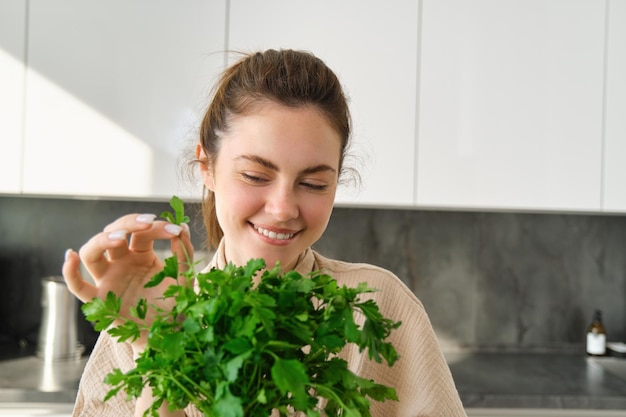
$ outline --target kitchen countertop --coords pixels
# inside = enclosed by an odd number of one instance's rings
[[[0,402],[5,403],[9,402],[16,403],[20,402],[53,403],[74,403],[81,374],[88,357],[50,361],[46,361],[33,355],[0,360]]]
[[[522,408],[626,410],[626,359],[609,357],[593,358],[583,354],[537,353],[475,353],[460,352],[445,354],[461,398],[465,408]]]
[[[446,357],[462,401],[466,408],[496,409],[515,408],[626,410],[626,359],[616,358],[589,358],[582,354],[533,353],[499,353],[447,352]],[[69,360],[46,362],[33,355],[0,360],[0,402],[74,403],[79,379],[88,357]]]

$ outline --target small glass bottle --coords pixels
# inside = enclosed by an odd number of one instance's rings
[[[586,348],[587,354],[591,356],[602,356],[606,354],[606,331],[602,321],[602,314],[601,310],[595,310],[593,316],[591,324],[587,327]]]

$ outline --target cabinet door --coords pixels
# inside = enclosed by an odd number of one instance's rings
[[[2,155],[2,162],[0,166],[0,193],[18,193],[20,189],[22,163],[23,127],[23,120],[25,63],[26,0],[0,1],[0,144]]]
[[[605,151],[603,208],[607,211],[626,212],[626,78],[623,74],[626,74],[626,2],[613,0],[608,2],[609,10],[607,45],[606,100]]]
[[[360,190],[347,186],[338,188],[337,204],[378,205],[397,205],[404,206],[413,204],[415,140],[416,88],[418,21],[418,0],[395,1],[392,6],[386,1],[365,1],[357,0],[341,1],[325,0],[308,2],[285,0],[252,1],[230,0],[229,49],[251,51],[269,48],[287,48],[309,50],[322,59],[337,73],[349,96],[354,125],[352,155],[357,158],[346,162],[360,172],[363,186]]]
[[[590,0],[423,0],[417,176],[417,203],[422,206],[485,208],[600,210],[601,159],[605,17],[605,2]]]
[[[105,2],[76,0],[31,0],[30,7],[25,144],[24,191],[28,193],[125,197],[168,198],[173,194],[200,197],[199,189],[189,189],[179,178],[178,163],[184,151],[195,143],[198,126],[215,75],[224,65],[225,1],[114,0]]]

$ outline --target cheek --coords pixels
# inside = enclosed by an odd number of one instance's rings
[[[319,196],[306,200],[300,207],[300,212],[302,217],[305,218],[308,225],[315,228],[320,235],[325,229],[329,220],[332,211],[334,199],[332,196]]]
[[[216,193],[219,197],[217,203],[220,216],[226,216],[229,218],[244,218],[248,217],[253,213],[259,210],[259,206],[262,204],[262,200],[259,196],[256,190],[241,186],[237,182],[233,182],[218,189]]]

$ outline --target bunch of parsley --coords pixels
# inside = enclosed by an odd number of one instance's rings
[[[145,287],[156,286],[167,278],[176,280],[163,294],[163,298],[173,298],[176,303],[172,311],[164,311],[151,305],[158,313],[149,326],[145,321],[149,304],[143,298],[130,311],[131,318],[120,315],[121,299],[111,292],[103,299],[96,298],[82,306],[87,319],[95,323],[96,330],[106,330],[120,342],[137,339],[144,330],[148,335],[147,349],[136,359],[136,367],[125,373],[115,368],[104,381],[113,386],[104,399],[109,399],[123,389],[129,398],[138,397],[146,385],[151,387],[155,401],[145,414],[155,416],[164,400],[171,410],[184,408],[191,403],[207,416],[234,417],[268,417],[274,408],[284,417],[295,410],[304,412],[307,417],[322,416],[369,416],[370,398],[377,401],[398,400],[394,389],[356,375],[347,368],[347,362],[335,355],[348,344],[356,344],[360,351],[367,350],[370,359],[393,366],[399,355],[386,338],[400,323],[383,317],[374,301],[360,301],[358,295],[373,291],[364,283],[355,288],[340,287],[331,276],[318,272],[303,276],[293,270],[282,274],[279,266],[266,270],[262,259],[252,259],[244,267],[232,265],[198,274],[188,259],[183,271],[179,270],[179,263],[175,256],[165,260],[165,268],[147,283]],[[173,197],[170,203],[175,213],[165,213],[161,216],[176,224],[187,221],[180,198]],[[359,326],[354,320],[355,313],[363,315],[363,324]],[[258,285],[253,286],[253,276],[263,271]],[[320,409],[318,398],[326,398],[326,405]],[[123,324],[111,326],[116,319]]]

